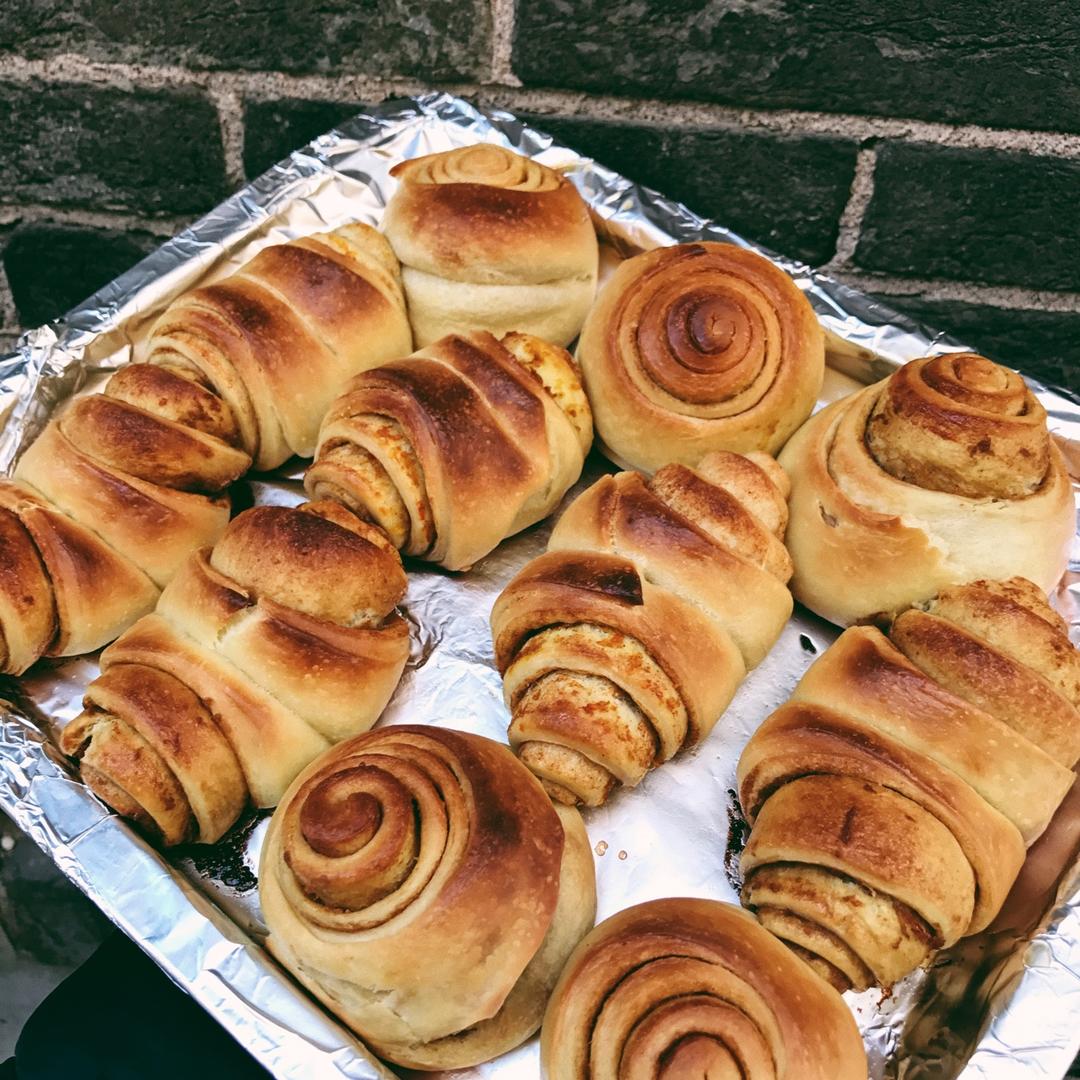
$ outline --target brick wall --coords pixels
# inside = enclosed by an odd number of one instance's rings
[[[435,86],[516,111],[579,149],[774,248],[802,258],[934,324],[950,329],[997,358],[1080,390],[1080,9],[1070,0],[1021,5],[1009,0],[603,0],[171,0],[7,0],[0,8],[0,158],[4,171],[0,197],[0,340],[59,314],[265,167],[366,103]]]

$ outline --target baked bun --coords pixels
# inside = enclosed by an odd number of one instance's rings
[[[402,265],[410,318],[418,347],[453,333],[485,328],[498,336],[516,329],[565,346],[577,335],[594,295],[598,269],[598,242],[584,201],[566,177],[536,161],[491,144],[480,144],[404,161],[390,171],[400,182],[388,205],[381,225]]]
[[[261,852],[260,902],[269,931],[268,947],[287,969],[382,1056],[398,1064],[421,1069],[461,1068],[491,1059],[520,1044],[539,1027],[548,995],[572,949],[592,925],[595,912],[594,861],[578,812],[552,806],[537,782],[505,747],[475,735],[435,727],[390,726],[342,743],[315,762],[297,779],[274,814]]]
[[[592,439],[591,413],[575,366],[567,351],[525,334],[509,333],[500,342],[484,330],[448,337],[354,379],[328,412],[320,433],[317,457],[305,476],[305,487],[311,497],[336,499],[376,523],[404,553],[457,570],[467,569],[504,539],[548,515],[579,476]]]
[[[623,262],[602,289],[582,328],[577,354],[594,411],[598,441],[617,464],[652,472],[671,461],[694,466],[710,450],[776,452],[810,413],[821,388],[824,370],[824,334],[808,301],[789,276],[761,255],[728,244],[705,242],[654,249]]]
[[[792,481],[791,518],[786,539],[796,568],[792,588],[797,599],[822,616],[841,625],[888,617],[952,585],[982,578],[1026,577],[1048,592],[1062,575],[1075,525],[1075,505],[1066,465],[1047,429],[1045,410],[1016,373],[974,354],[959,353],[912,361],[888,378],[827,407],[806,423],[779,456]]]
[[[545,1015],[542,1034],[542,1067],[546,1080],[729,1080],[865,1080],[869,1066],[854,1019],[839,995],[744,912],[731,905],[700,899],[677,898],[651,901],[619,912],[596,927],[575,950],[558,982]]]
[[[945,591],[924,609],[909,609],[896,620],[889,639],[873,627],[850,627],[809,669],[788,702],[767,719],[750,740],[738,765],[740,800],[752,830],[742,857],[743,899],[767,928],[792,945],[839,989],[890,985],[963,936],[986,928],[997,915],[1023,863],[1026,848],[1040,836],[1076,778],[1072,769],[1080,755],[1080,654],[1070,644],[1065,626],[1033,583],[1015,579],[1004,582],[981,581]]]
[[[146,362],[128,365],[111,376],[103,393],[77,399],[53,420],[17,463],[13,480],[0,480],[0,608],[0,670],[18,675],[43,654],[74,655],[101,647],[153,607],[159,593],[194,549],[216,542],[229,519],[229,502],[223,490],[251,467],[273,469],[294,454],[312,456],[320,419],[351,375],[412,348],[397,264],[386,239],[368,226],[357,224],[264,249],[228,279],[184,294],[167,309],[151,331]]]
[[[83,711],[61,734],[61,748],[80,763],[82,778],[99,796],[159,843],[214,842],[229,828],[249,801],[259,807],[274,806],[298,772],[330,745],[370,727],[381,714],[399,679],[409,652],[408,626],[396,609],[407,585],[397,552],[378,530],[333,502],[297,507],[257,506],[234,518],[216,547],[193,554],[163,592],[155,612],[142,618],[101,655],[102,675],[87,687]]]
[[[510,742],[557,802],[600,805],[618,784],[636,786],[650,769],[709,734],[747,673],[771,648],[793,608],[786,582],[792,568],[781,538],[786,520],[786,479],[778,465],[765,455],[718,452],[706,457],[695,471],[683,465],[665,466],[649,482],[635,472],[603,477],[568,506],[552,533],[548,553],[527,564],[498,597],[491,616],[495,653],[511,715]]]

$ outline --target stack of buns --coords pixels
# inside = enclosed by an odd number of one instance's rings
[[[41,657],[84,653],[113,641],[60,743],[92,790],[159,845],[218,841],[248,806],[275,807],[258,874],[270,949],[295,977],[387,1060],[415,1069],[465,1068],[511,1050],[539,1028],[548,1080],[690,1076],[862,1080],[868,1067],[854,1022],[835,990],[891,984],[947,946],[987,926],[1072,782],[1080,751],[1080,657],[1045,597],[1061,575],[1075,520],[1070,479],[1039,402],[1016,374],[972,353],[925,357],[808,418],[823,385],[824,333],[799,285],[767,258],[727,243],[680,244],[627,258],[597,294],[598,245],[585,200],[559,171],[487,143],[399,163],[380,233],[362,224],[264,249],[232,277],[181,296],[153,326],[148,355],[57,416],[0,486],[0,670],[20,674]],[[749,671],[765,659],[793,610],[792,596],[846,630],[749,741],[739,763],[739,797],[752,830],[742,858],[744,911],[707,900],[665,899],[622,911],[591,931],[597,904],[591,850],[576,804],[596,808],[711,732]],[[522,568],[496,600],[490,622],[514,749],[434,724],[373,728],[395,690],[410,652],[402,555],[465,572],[512,535],[550,515],[582,473],[595,421],[602,451],[629,471],[603,476],[564,509],[545,553]],[[230,522],[229,486],[250,469],[274,470],[292,456],[315,457],[303,480],[311,503],[250,508]]]

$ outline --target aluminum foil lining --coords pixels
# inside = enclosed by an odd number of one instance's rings
[[[449,95],[432,94],[364,112],[290,156],[59,321],[25,334],[14,354],[0,360],[0,467],[8,470],[57,407],[139,353],[151,320],[184,289],[227,274],[262,247],[359,219],[376,225],[394,184],[388,170],[401,159],[482,141],[500,143],[565,171],[589,203],[610,264],[639,249],[709,238],[764,250],[561,145],[502,111],[483,112]],[[0,715],[0,804],[102,910],[276,1077],[388,1077],[394,1075],[277,967],[264,948],[255,870],[268,815],[250,813],[216,846],[191,846],[162,857],[112,814],[76,779],[49,739],[78,713],[83,689],[97,672],[96,657],[40,664],[28,677],[6,681]],[[892,989],[846,995],[866,1041],[873,1080],[962,1077],[995,1080],[1064,1076],[1080,1043],[1080,795],[1073,794],[1035,849],[1002,915],[986,933],[965,940]],[[628,905],[667,894],[738,901],[737,861],[746,834],[734,793],[736,759],[753,730],[789,693],[807,666],[836,637],[837,629],[799,609],[768,658],[747,679],[709,739],[584,816],[595,856],[601,919]],[[381,722],[460,727],[504,741],[508,719],[491,653],[488,616],[496,595],[518,568],[545,548],[549,523],[509,540],[465,576],[412,564],[405,607],[413,629],[412,655],[405,676]],[[906,359],[963,347],[800,263],[763,251],[792,274],[826,326],[830,369],[823,401],[881,376]],[[1075,475],[1080,475],[1080,405],[1068,395],[1034,384]],[[493,1080],[540,1076],[535,1040],[466,1075]],[[302,499],[298,467],[250,483],[254,501],[294,503]],[[1080,642],[1080,543],[1056,599]],[[570,498],[611,465],[594,453]]]

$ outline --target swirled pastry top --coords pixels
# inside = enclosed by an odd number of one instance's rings
[[[446,729],[405,725],[382,728],[336,746],[296,779],[272,819],[262,853],[259,896],[270,932],[269,946],[282,962],[382,1054],[400,1063],[429,1068],[474,1064],[520,1043],[539,1024],[544,1000],[570,951],[591,924],[595,909],[593,865],[584,829],[576,812],[556,811],[536,781],[505,747],[482,737]]]
[[[705,900],[677,898],[649,902],[624,910],[599,925],[574,951],[551,998],[542,1033],[542,1061],[547,1080],[683,1080],[689,1076],[718,1080],[865,1080],[867,1063],[855,1022],[839,995],[752,918],[731,905]]]
[[[888,378],[823,409],[799,430],[779,456],[793,483],[787,543],[795,565],[794,596],[819,614],[841,624],[892,613],[927,599],[949,586],[983,578],[1026,577],[1048,591],[1064,571],[1068,544],[1074,531],[1074,502],[1065,462],[1047,430],[1045,411],[1017,374],[978,355],[960,353],[914,360]]]
[[[656,249],[623,262],[602,290],[584,325],[578,351],[599,437],[616,462],[652,471],[671,461],[694,465],[711,449],[776,451],[809,414],[820,390],[824,368],[824,335],[808,301],[790,277],[761,255],[731,245],[707,242]]]
[[[401,183],[388,205],[382,226],[402,264],[437,277],[483,284],[543,283],[584,274],[596,275],[597,242],[586,205],[574,186],[562,175],[536,161],[491,144],[480,144],[401,162],[391,172]]]

